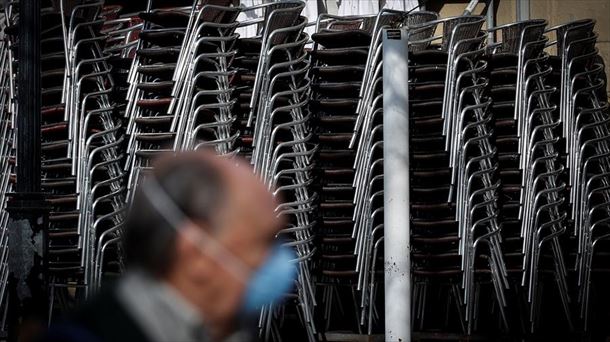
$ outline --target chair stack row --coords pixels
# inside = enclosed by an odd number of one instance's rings
[[[125,206],[125,189],[122,182],[121,124],[116,115],[112,97],[114,86],[110,68],[103,50],[106,37],[100,31],[106,17],[112,17],[114,9],[102,9],[102,3],[83,1],[68,6],[62,3],[56,7],[46,4],[42,6],[41,61],[42,104],[41,117],[41,185],[50,209],[47,242],[51,312],[57,302],[64,309],[76,300],[84,298],[98,287],[103,273],[118,272],[120,255],[117,244]],[[12,49],[5,54],[7,65],[2,69],[11,79],[7,85],[8,96],[2,114],[11,116],[6,122],[7,143],[12,145],[11,128],[19,114],[15,104],[19,57],[16,52],[18,19],[16,12],[19,3],[11,3],[5,9],[7,22],[5,42]],[[2,174],[8,179],[13,177],[10,165]],[[15,155],[14,151],[2,150],[8,154]],[[10,156],[10,164],[14,165],[16,161]],[[76,290],[68,291],[68,286]]]
[[[127,13],[118,5],[104,6],[104,0],[55,1],[42,9],[42,168],[41,181],[50,208],[48,248],[52,311],[60,311],[96,292],[105,279],[123,271],[121,243],[124,216],[135,190],[159,154],[207,148],[226,158],[242,157],[279,200],[276,215],[286,223],[277,238],[297,252],[298,278],[285,303],[269,303],[261,311],[258,323],[260,338],[266,341],[302,339],[315,342],[326,331],[346,331],[370,335],[383,331],[384,142],[383,103],[383,33],[390,28],[408,33],[408,86],[411,247],[413,323],[414,330],[438,332],[535,335],[546,332],[600,331],[609,315],[610,290],[610,119],[603,60],[598,53],[594,20],[579,20],[548,29],[546,20],[529,20],[486,29],[483,16],[438,17],[437,13],[386,10],[367,16],[320,15],[310,38],[302,1],[287,0],[246,7],[231,0],[147,0],[138,13]],[[4,208],[15,183],[15,134],[18,63],[17,2],[11,2],[0,16],[0,169],[0,317],[6,301],[9,217]],[[261,14],[248,21],[248,12]]]
[[[483,30],[484,18],[472,16],[441,19],[409,25],[409,91],[411,194],[411,259],[413,271],[413,314],[416,331],[442,330],[471,334],[476,331],[497,334],[511,330],[526,334],[591,331],[590,317],[594,317],[596,331],[602,328],[601,321],[608,314],[602,308],[609,298],[601,288],[607,283],[607,259],[608,253],[606,136],[608,108],[603,60],[595,47],[597,37],[592,20],[581,20],[549,29],[545,20],[530,20]],[[374,234],[383,227],[374,217],[382,212],[383,188],[375,188],[375,182],[384,174],[375,172],[376,162],[382,163],[382,118],[381,66],[373,63],[365,77],[352,144],[357,149],[355,169],[355,230],[370,235],[365,241],[365,256],[374,266],[384,241]],[[366,321],[364,313],[367,302],[363,301],[361,323]],[[368,58],[375,60],[375,48],[370,48]],[[499,43],[486,43],[492,34]],[[375,279],[374,267],[366,276]],[[376,310],[371,310],[367,316],[375,318]],[[369,303],[375,303],[369,291]],[[432,303],[429,298],[443,298]]]

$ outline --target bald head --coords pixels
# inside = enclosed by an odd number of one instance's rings
[[[198,151],[163,156],[154,163],[154,171],[152,175],[168,197],[188,219],[216,236],[247,235],[251,234],[251,238],[274,236],[281,225],[274,213],[276,205],[274,198],[263,184],[259,181],[246,161],[239,159],[226,159],[209,152]],[[175,253],[176,228],[171,225],[151,204],[150,199],[140,191],[149,185],[144,181],[135,196],[128,220],[125,233],[125,250],[129,262],[156,275],[166,274],[174,261]]]

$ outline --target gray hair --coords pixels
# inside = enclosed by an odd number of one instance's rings
[[[222,204],[225,194],[224,183],[217,169],[204,160],[176,158],[156,170],[154,176],[159,186],[182,212],[192,221],[212,225],[213,218]],[[168,272],[174,262],[175,252],[176,228],[157,210],[140,188],[136,194],[126,222],[123,245],[128,266],[136,267],[155,276],[162,276]],[[145,181],[140,187],[147,186]]]

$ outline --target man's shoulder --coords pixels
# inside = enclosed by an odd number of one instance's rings
[[[60,334],[64,340],[67,333],[69,337],[73,337],[73,341],[105,342],[110,341],[115,342],[149,342],[145,335],[129,315],[117,297],[116,288],[113,286],[101,292],[70,315],[66,319],[52,327],[50,336]],[[51,339],[51,342],[56,340]]]

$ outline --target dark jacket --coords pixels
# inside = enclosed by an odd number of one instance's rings
[[[42,342],[150,342],[133,318],[129,315],[117,297],[116,290],[112,287],[104,292],[82,307],[77,311],[62,321],[52,325],[46,337]]]

